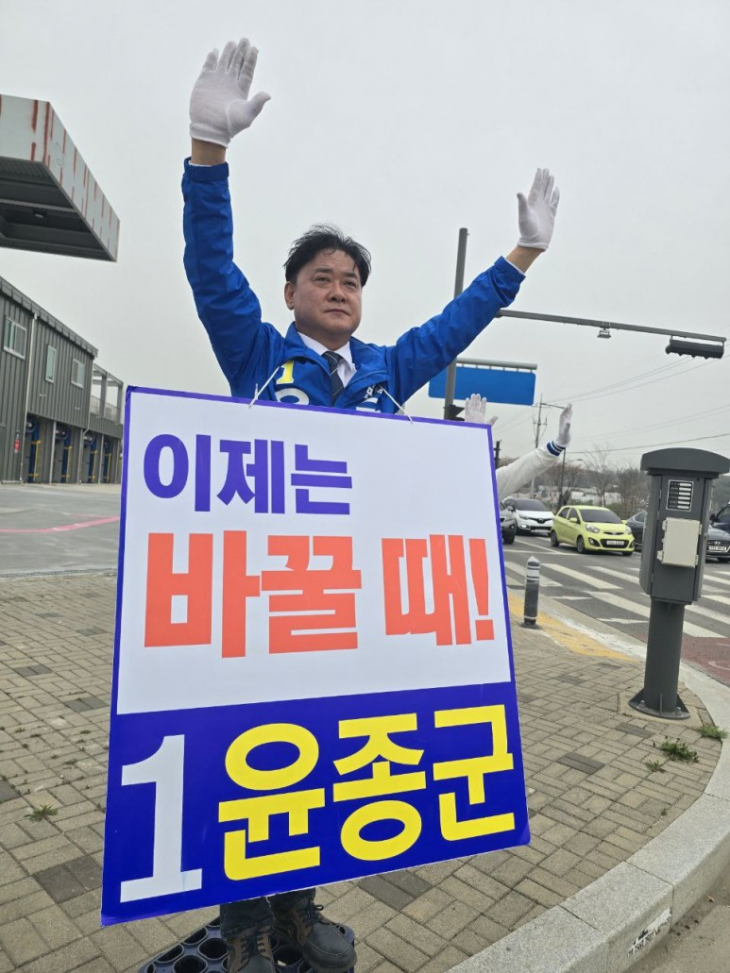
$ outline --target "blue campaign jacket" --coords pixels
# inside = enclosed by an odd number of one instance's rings
[[[293,323],[284,338],[275,327],[263,321],[259,301],[233,258],[233,226],[227,164],[207,167],[192,166],[187,159],[182,184],[184,202],[185,268],[199,315],[234,397],[250,398],[276,373],[260,398],[328,407],[332,401],[328,366],[321,356],[304,345]],[[465,291],[430,321],[406,331],[393,346],[381,346],[350,338],[350,345],[356,372],[337,400],[337,409],[365,409],[392,413],[463,351],[489,323],[497,312],[513,301],[524,275],[501,257],[491,268],[479,275]]]

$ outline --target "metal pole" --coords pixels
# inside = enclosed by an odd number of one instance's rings
[[[571,324],[598,328],[602,330],[621,330],[653,334],[659,334],[673,337],[677,336],[715,342],[724,345],[728,339],[722,336],[648,327],[594,319],[588,319],[577,317],[508,310],[500,310],[495,317],[510,317],[519,319]]]
[[[29,346],[27,350],[27,370],[22,423],[23,423],[22,430],[21,447],[17,472],[17,478],[20,483],[23,478],[24,451],[26,434],[26,427],[28,416],[28,410],[31,392],[34,363],[36,325],[37,317],[35,312],[31,320]]]
[[[459,232],[454,297],[458,297],[464,289],[464,276],[468,228],[461,228]],[[455,390],[456,370],[456,359],[448,365],[446,379],[444,407],[444,419],[451,419],[451,408],[453,404]]]
[[[532,627],[536,626],[538,614],[540,562],[536,557],[530,556],[527,561],[526,568],[525,598],[524,602],[523,621],[523,625]]]
[[[564,479],[566,460],[567,449],[564,449],[562,459],[560,480],[558,500],[558,504],[561,505],[563,504],[562,495],[563,497],[563,491]]]
[[[668,719],[678,720],[687,719],[690,715],[677,692],[681,653],[685,605],[652,599],[651,604],[644,683],[644,689],[628,702],[635,709],[645,714]]]
[[[537,423],[535,437],[535,449],[537,449],[539,445],[539,441],[541,430],[541,414],[543,403],[543,397],[541,393],[539,405]],[[535,478],[533,475],[530,485],[530,496],[534,496]]]

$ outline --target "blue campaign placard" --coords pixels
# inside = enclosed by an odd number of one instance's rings
[[[106,866],[124,879],[104,902],[105,913],[117,921],[201,907],[214,902],[233,901],[460,857],[528,842],[529,833],[515,699],[508,685],[488,687],[459,687],[223,708],[125,716],[116,723],[107,816],[108,835],[117,836]],[[155,860],[154,849],[173,832],[180,842]],[[152,760],[173,739],[181,745],[169,748],[167,764]],[[246,757],[244,770],[235,767],[236,745]],[[121,783],[128,767],[136,770],[129,783]],[[174,795],[184,795],[181,809]]]
[[[131,388],[128,395],[102,899],[103,925],[360,877],[527,843],[529,833],[490,428],[400,417],[309,409]]]
[[[454,398],[458,400],[464,400],[472,394],[479,394],[492,403],[523,405],[532,405],[534,401],[536,378],[536,371],[518,371],[461,365],[457,365]],[[443,371],[429,382],[429,397],[444,398],[446,385],[446,371]]]

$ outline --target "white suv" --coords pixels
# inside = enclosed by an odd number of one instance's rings
[[[513,510],[516,520],[518,533],[529,533],[544,532],[549,533],[552,527],[553,519],[553,514],[540,500],[534,499],[509,497],[505,499],[504,504]]]

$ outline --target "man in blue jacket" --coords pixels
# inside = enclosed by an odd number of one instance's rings
[[[192,151],[183,176],[185,267],[199,314],[234,397],[268,399],[317,406],[397,412],[407,399],[458,356],[516,295],[525,272],[550,242],[559,195],[549,171],[539,169],[528,197],[518,194],[520,237],[517,246],[483,273],[439,314],[421,326],[407,331],[391,347],[365,343],[354,337],[362,316],[362,291],[370,272],[370,254],[359,244],[329,226],[316,226],[295,242],[286,261],[284,299],[294,319],[285,336],[263,320],[258,299],[233,259],[232,220],[226,151],[232,137],[251,125],[270,96],[262,93],[249,97],[258,51],[245,39],[209,54],[193,90],[190,104]],[[334,924],[325,919],[312,889],[281,895],[221,905],[221,932],[228,945],[228,973],[274,973],[269,934],[272,928],[280,942],[297,947],[317,973],[345,973],[355,962],[354,950]]]

